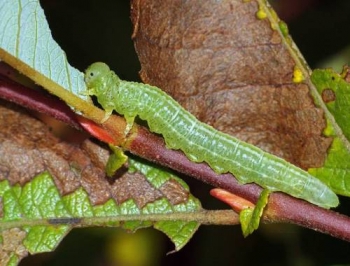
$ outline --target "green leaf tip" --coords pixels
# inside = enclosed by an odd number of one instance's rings
[[[261,193],[257,203],[255,207],[253,208],[254,209],[250,208],[245,209],[240,212],[240,219],[242,230],[244,237],[246,237],[250,234],[254,232],[259,226],[261,217],[263,213],[265,206],[267,205],[270,192],[266,189],[264,189]]]
[[[120,169],[123,165],[123,164],[127,162],[128,157],[126,156],[121,148],[111,145],[109,145],[109,146],[113,152],[109,157],[106,167],[106,172],[107,176],[112,177],[118,169]]]

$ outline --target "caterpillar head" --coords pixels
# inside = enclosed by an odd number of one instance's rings
[[[85,82],[87,86],[89,96],[90,95],[96,95],[96,96],[100,95],[104,93],[109,89],[113,82],[114,84],[118,82],[119,82],[119,78],[115,78],[117,77],[114,72],[112,72],[107,64],[100,62],[96,62],[91,65],[86,69],[85,74]]]
[[[86,94],[90,96],[96,96],[97,100],[106,112],[106,115],[104,121],[110,116],[112,112],[115,107],[115,103],[114,99],[117,91],[121,82],[120,78],[104,63],[98,62],[94,63],[87,68],[85,72],[85,81],[87,88]]]
[[[95,63],[94,63],[87,68],[85,72],[85,82],[88,88],[90,88],[95,87],[96,83],[99,83],[101,79],[101,77],[103,77],[109,73],[110,69],[107,64],[101,62],[97,62]]]

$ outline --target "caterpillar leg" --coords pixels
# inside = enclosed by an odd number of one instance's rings
[[[107,121],[108,119],[112,114],[113,110],[105,110],[105,114],[103,120],[102,118],[101,123],[103,123]]]
[[[134,123],[135,117],[131,117],[125,116],[125,117],[127,124],[124,132],[125,136],[129,133]]]
[[[121,148],[115,146],[109,145],[111,149],[113,152],[110,156],[106,165],[106,169],[105,169],[107,176],[112,177],[118,169],[122,167],[123,164],[127,161],[128,157],[126,156]]]
[[[262,215],[265,207],[267,204],[270,191],[266,189],[264,189],[260,195],[260,196],[254,208],[249,208],[245,209],[240,212],[240,219],[242,230],[244,237],[246,237],[258,228],[260,221]]]

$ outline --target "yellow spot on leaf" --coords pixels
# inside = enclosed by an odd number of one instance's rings
[[[327,136],[333,136],[335,133],[332,125],[328,119],[327,120],[326,119],[327,125],[323,132],[324,135]]]
[[[263,10],[261,9],[260,8],[256,14],[256,16],[258,19],[262,19],[261,20],[266,18],[267,16],[266,12]]]
[[[294,68],[293,77],[293,82],[295,83],[299,83],[303,81],[305,80],[303,79],[305,79],[303,74],[301,70],[297,67]]]

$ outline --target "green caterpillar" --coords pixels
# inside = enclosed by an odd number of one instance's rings
[[[231,172],[242,183],[249,183],[253,182],[271,191],[281,191],[298,198],[303,199],[324,208],[335,207],[340,203],[335,193],[319,180],[303,170],[278,157],[265,152],[259,148],[216,130],[210,126],[199,121],[191,114],[184,109],[171,97],[156,87],[141,83],[122,81],[106,64],[97,62],[91,65],[85,72],[85,80],[88,90],[88,94],[97,96],[98,101],[106,112],[106,118],[110,116],[114,110],[125,117],[130,127],[137,116],[146,121],[151,131],[162,135],[168,148],[182,150],[188,158],[194,162],[206,162],[217,173]]]

